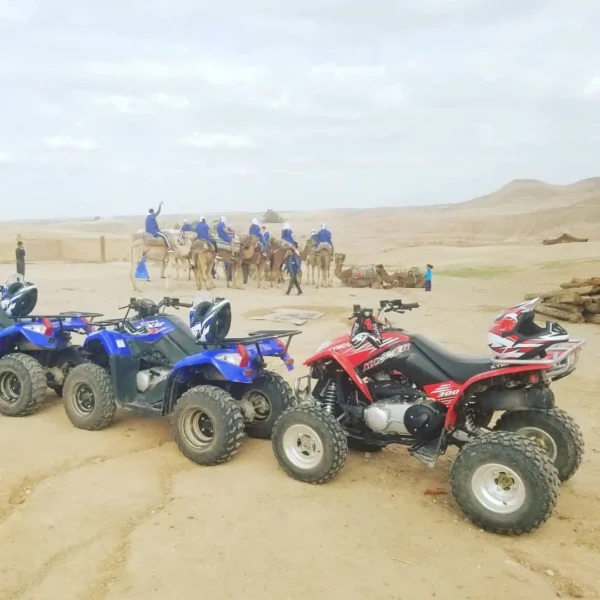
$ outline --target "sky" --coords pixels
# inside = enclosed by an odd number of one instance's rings
[[[535,178],[557,184],[600,175],[600,2],[596,0],[279,0],[0,0],[0,220],[14,219],[145,214],[163,200],[163,212],[199,215],[208,212],[282,210],[455,203],[487,193],[516,178]]]

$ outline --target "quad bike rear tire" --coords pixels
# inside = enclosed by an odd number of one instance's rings
[[[497,431],[476,438],[462,447],[451,468],[451,483],[454,497],[458,505],[469,519],[484,530],[505,535],[518,535],[534,531],[549,519],[556,505],[560,483],[557,470],[547,453],[532,441],[516,433]]]
[[[246,431],[250,437],[261,439],[271,439],[274,425],[283,412],[294,405],[294,395],[290,386],[283,377],[276,373],[269,371],[264,371],[261,377],[255,380],[252,384],[239,386],[240,392],[233,395],[240,400],[242,411],[244,413],[244,403],[250,402],[255,416],[253,420],[246,424]]]
[[[334,417],[317,406],[296,406],[288,409],[278,419],[273,430],[272,447],[278,463],[287,474],[300,481],[313,484],[321,484],[330,481],[343,467],[347,458],[348,448],[346,433]]]
[[[179,398],[172,415],[172,434],[182,454],[195,463],[205,466],[214,466],[230,460],[238,451],[244,441],[244,419],[240,408],[234,398],[221,388],[208,385],[201,385],[190,389]]]
[[[117,408],[113,384],[109,373],[102,367],[93,363],[84,363],[73,368],[66,377],[63,389],[63,397],[65,413],[73,425],[77,428],[92,431],[104,429],[109,426],[113,419]]]
[[[496,423],[494,430],[514,432],[529,438],[548,453],[556,466],[560,480],[564,482],[571,478],[578,469],[582,461],[584,452],[584,439],[580,428],[575,420],[567,413],[560,409],[552,409],[548,410],[529,410],[505,412]]]
[[[41,364],[35,359],[28,355],[20,353],[12,353],[0,359],[0,413],[6,416],[21,417],[33,414],[44,400],[47,392],[47,379]]]

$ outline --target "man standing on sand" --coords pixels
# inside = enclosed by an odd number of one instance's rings
[[[284,268],[288,273],[290,278],[287,292],[285,294],[289,296],[293,286],[295,286],[297,290],[297,295],[301,295],[303,292],[298,282],[297,278],[301,270],[301,261],[296,249],[290,248],[286,251],[286,256],[284,260]]]
[[[25,277],[25,260],[26,252],[22,241],[17,241],[17,247],[15,252],[16,260],[16,267],[17,273]]]

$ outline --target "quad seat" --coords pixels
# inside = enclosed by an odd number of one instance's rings
[[[413,344],[453,380],[458,383],[463,383],[476,375],[486,372],[492,369],[492,362],[490,358],[484,357],[475,357],[453,353],[434,342],[419,334],[415,334],[410,336]]]

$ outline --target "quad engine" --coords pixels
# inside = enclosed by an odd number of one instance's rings
[[[143,393],[147,392],[169,376],[171,370],[169,369],[158,367],[138,372],[136,379],[136,385],[139,393]]]
[[[421,440],[427,440],[436,437],[440,432],[445,422],[446,412],[441,405],[427,398],[418,390],[406,383],[390,380],[371,381],[370,388],[373,395],[378,400],[364,410],[364,422],[374,433],[408,436]]]

